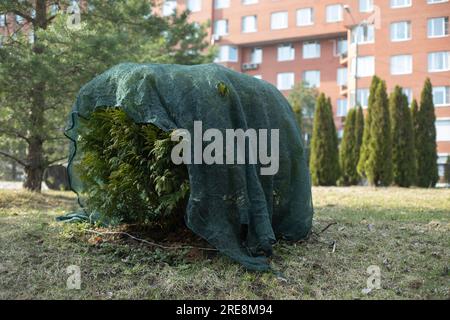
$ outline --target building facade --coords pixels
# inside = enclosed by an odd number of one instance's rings
[[[436,122],[439,163],[443,165],[450,154],[450,41],[449,30],[450,0],[155,0],[160,2],[157,10],[163,15],[170,15],[176,11],[191,10],[191,21],[199,23],[209,23],[209,34],[212,43],[218,47],[217,62],[237,71],[257,77],[271,83],[287,96],[293,84],[303,81],[308,85],[316,87],[331,98],[337,128],[342,134],[342,125],[348,109],[358,103],[367,108],[371,77],[376,74],[386,81],[389,92],[397,85],[401,86],[410,99],[420,100],[420,94],[425,80],[428,76],[432,81],[436,115]],[[7,26],[24,23],[19,17],[0,15],[0,34],[5,34]],[[442,176],[444,166],[438,167]],[[58,10],[56,6],[49,10]]]
[[[348,109],[358,103],[367,108],[371,77],[376,74],[386,81],[389,92],[398,84],[403,88],[410,101],[414,98],[419,101],[425,79],[429,77],[433,85],[440,175],[442,176],[445,162],[450,154],[450,41],[449,30],[450,0],[178,0],[164,1],[163,8],[164,14],[171,14],[175,8],[179,10],[189,9],[192,13],[191,20],[201,23],[210,21],[210,33],[212,42],[218,47],[219,51],[216,61],[236,70],[262,79],[271,83],[287,96],[293,84],[303,81],[331,97],[337,127],[341,135],[343,121]]]

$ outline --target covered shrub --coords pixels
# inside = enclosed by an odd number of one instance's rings
[[[85,199],[83,210],[67,214],[64,220],[82,219],[96,222],[97,212],[124,221],[143,221],[161,223],[180,216],[183,211],[185,225],[221,252],[252,270],[268,270],[273,245],[277,238],[293,241],[304,239],[311,233],[313,211],[310,180],[300,131],[291,108],[284,96],[271,84],[216,64],[198,65],[193,66],[125,63],[116,66],[98,76],[82,87],[70,112],[65,135],[71,140],[68,169],[71,188]],[[196,160],[197,151],[204,152],[214,143],[206,137],[208,132],[214,132],[218,142],[224,135],[227,143],[229,132],[258,132],[256,143],[264,142],[268,148],[267,152],[258,153],[258,162],[246,161],[238,163],[238,152],[222,154],[223,144],[215,152],[219,161],[211,164]],[[176,166],[171,163],[171,142],[168,134],[177,129],[182,129],[191,148],[183,149],[186,166]],[[104,110],[103,106],[115,106],[124,112],[109,108]],[[252,160],[246,152],[244,160]],[[231,159],[223,159],[229,154]],[[231,137],[230,142],[238,139]]]
[[[187,169],[185,165],[174,165],[170,158],[171,149],[174,143],[170,139],[170,133],[166,132],[151,124],[138,124],[129,118],[123,110],[116,108],[102,108],[92,113],[89,119],[81,119],[78,146],[82,154],[76,168],[83,184],[83,193],[86,197],[86,205],[89,210],[98,212],[103,216],[115,221],[126,222],[153,223],[164,225],[172,224],[182,219],[189,192],[189,186]]]

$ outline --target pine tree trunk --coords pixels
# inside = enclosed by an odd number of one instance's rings
[[[24,188],[37,192],[41,192],[41,188],[43,180],[43,174],[47,164],[45,160],[43,146],[45,138],[45,113],[45,89],[46,85],[44,81],[41,81],[32,88],[30,93],[31,97],[31,110],[29,119],[30,123],[30,137],[28,143],[28,147],[27,164],[24,169],[25,169],[26,179],[24,183]],[[47,0],[36,0],[35,7],[35,18],[33,23],[33,27],[36,31],[40,29],[46,29],[48,20],[46,16],[47,4]],[[33,52],[37,55],[44,53],[44,47],[41,46],[37,38],[36,38],[33,45]]]
[[[45,103],[44,92],[45,85],[42,81],[34,87],[31,94],[32,96],[32,103],[29,121],[30,121],[30,136],[28,143],[27,165],[25,167],[26,179],[23,187],[31,191],[41,192],[41,187],[43,179],[43,175],[46,165],[43,146],[44,142],[45,119],[44,110]]]
[[[43,179],[43,173],[45,168],[44,164],[43,151],[43,143],[38,139],[32,139],[28,147],[28,154],[27,161],[28,165],[23,169],[25,169],[26,179],[24,183],[24,187],[30,191],[41,192],[41,188]]]

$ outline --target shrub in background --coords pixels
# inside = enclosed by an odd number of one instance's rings
[[[368,101],[367,115],[365,121],[363,136],[362,144],[361,146],[360,157],[357,168],[358,172],[362,177],[366,177],[366,164],[368,157],[368,152],[370,139],[371,127],[371,123],[373,104],[374,103],[376,90],[378,85],[381,80],[379,77],[373,75],[371,83],[369,96]]]
[[[391,130],[389,112],[388,98],[386,89],[386,85],[384,81],[379,81],[373,98],[370,122],[370,135],[366,150],[365,173],[370,184],[376,186],[389,186],[392,181],[392,153]]]
[[[88,120],[81,120],[79,146],[81,153],[80,160],[76,167],[83,184],[83,194],[86,198],[86,204],[89,209],[115,221],[157,224],[164,226],[169,226],[182,221],[189,191],[188,175],[186,166],[182,165],[178,166],[173,164],[170,157],[171,150],[174,143],[170,139],[170,133],[166,132],[151,124],[137,124],[127,116],[123,110],[116,108],[106,108],[95,111]]]
[[[437,163],[437,148],[436,141],[435,114],[432,91],[432,86],[430,79],[426,79],[421,95],[420,107],[417,114],[416,144],[417,160],[417,185],[421,187],[434,187],[439,179]]]
[[[444,182],[448,184],[450,184],[450,156],[447,156],[447,160],[445,165],[444,178]]]
[[[360,182],[360,177],[357,171],[357,166],[359,158],[364,124],[362,109],[359,107],[350,109],[345,120],[344,133],[340,148],[340,152],[341,184],[347,186],[352,185],[356,185]]]
[[[409,109],[407,96],[403,94],[401,87],[396,86],[390,96],[389,103],[391,122],[392,152],[393,183],[401,187],[409,187],[414,183],[416,170],[415,167],[415,162],[414,139],[412,117]]]
[[[310,169],[311,173],[311,177],[313,185],[325,185],[323,186],[335,185],[340,174],[339,167],[339,161],[337,140],[337,135],[330,102],[323,93],[319,95],[316,106],[314,117],[313,132],[311,142]]]

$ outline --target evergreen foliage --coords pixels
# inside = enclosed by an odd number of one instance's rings
[[[379,81],[376,88],[375,94],[372,98],[370,121],[370,128],[369,139],[365,150],[367,159],[364,168],[369,184],[376,186],[387,186],[391,184],[392,180],[392,162],[391,153],[392,149],[391,134],[388,99],[386,89],[385,81]]]
[[[310,168],[312,181],[313,185],[335,185],[340,174],[339,169],[339,159],[337,141],[337,136],[330,100],[326,98],[322,92],[317,100],[314,118],[313,131],[311,143]]]
[[[206,25],[200,26],[191,22],[188,12],[179,10],[170,16],[163,16],[152,13],[160,4],[153,0],[111,1],[97,0],[79,1],[81,8],[80,23],[73,27],[72,23],[77,21],[76,9],[66,10],[69,5],[75,6],[76,1],[36,0],[32,1],[0,0],[0,13],[7,15],[8,20],[22,18],[23,22],[16,26],[10,21],[7,34],[0,36],[0,141],[6,138],[25,144],[26,151],[23,155],[9,150],[0,144],[0,156],[11,160],[23,167],[26,174],[25,188],[40,192],[44,170],[51,165],[67,159],[67,145],[66,140],[61,133],[67,114],[80,87],[105,70],[121,62],[130,61],[135,62],[193,64],[212,62],[214,54],[213,50],[206,50],[208,46]]]
[[[414,138],[412,118],[408,105],[408,101],[407,96],[403,94],[401,87],[396,86],[389,99],[389,103],[391,122],[392,152],[393,183],[402,187],[409,187],[414,183],[416,170],[415,165],[415,161]]]
[[[447,156],[447,160],[445,165],[444,178],[444,182],[448,184],[450,184],[450,156]]]
[[[372,78],[369,95],[368,101],[367,114],[364,127],[363,138],[361,147],[360,156],[357,169],[359,174],[363,177],[366,177],[366,165],[368,157],[368,152],[370,139],[371,127],[371,121],[373,105],[375,97],[376,90],[379,83],[381,79],[375,75]]]
[[[340,148],[340,156],[341,184],[348,186],[349,185],[356,185],[360,182],[360,177],[357,171],[357,166],[360,154],[360,150],[364,127],[364,121],[362,109],[359,105],[357,108],[352,108],[348,113],[345,122],[344,133]]]
[[[426,79],[421,95],[420,107],[417,114],[416,150],[417,152],[417,185],[421,187],[434,187],[439,179],[437,163],[437,147],[436,142],[435,113],[432,92],[432,85],[430,79]]]
[[[81,120],[79,146],[82,155],[76,169],[80,176],[86,195],[86,203],[89,210],[98,212],[103,216],[121,222],[134,222],[167,225],[180,222],[183,216],[189,193],[189,185],[187,169],[184,165],[176,166],[171,160],[170,155],[172,148],[175,143],[171,141],[169,133],[163,131],[151,124],[137,124],[125,114],[123,110],[116,108],[106,108],[95,111],[89,120]]]

